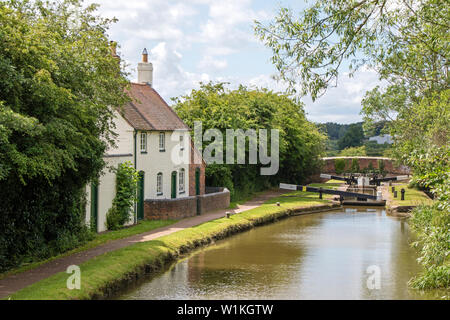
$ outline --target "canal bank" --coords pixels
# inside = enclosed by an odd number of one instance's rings
[[[229,218],[223,218],[215,220],[165,236],[150,241],[137,243],[130,246],[101,255],[85,262],[80,265],[81,284],[80,289],[67,290],[67,281],[70,275],[63,271],[23,289],[11,295],[10,299],[99,299],[111,297],[135,283],[141,278],[158,270],[193,250],[229,236],[255,227],[277,221],[295,214],[304,213],[320,210],[328,210],[339,205],[328,200],[319,200],[316,195],[304,192],[294,197],[280,197],[272,199],[257,208],[233,215]]]

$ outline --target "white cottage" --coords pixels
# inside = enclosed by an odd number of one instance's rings
[[[204,162],[198,165],[193,162],[193,148],[188,127],[152,87],[153,75],[153,66],[148,61],[148,52],[144,49],[142,57],[142,62],[138,64],[138,83],[131,83],[129,93],[132,101],[116,112],[115,131],[118,135],[115,148],[108,150],[104,157],[108,167],[117,167],[120,162],[131,161],[140,175],[138,199],[130,224],[144,218],[144,200],[151,199],[171,199],[187,197],[197,194],[204,194]],[[115,174],[106,170],[100,178],[98,184],[93,184],[87,188],[87,199],[86,222],[94,226],[98,232],[105,231],[106,213],[111,207],[115,194]]]

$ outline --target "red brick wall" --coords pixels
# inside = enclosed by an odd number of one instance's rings
[[[174,199],[159,199],[145,200],[144,205],[144,218],[148,220],[157,220],[180,219],[210,212],[220,209],[223,209],[228,207],[230,203],[230,192],[226,189],[219,192],[213,193]]]
[[[200,214],[202,214],[220,209],[228,208],[230,204],[230,192],[226,189],[223,190],[215,193],[213,193],[205,194],[199,197],[200,199],[200,204],[199,208],[200,210]]]
[[[145,200],[144,205],[144,218],[148,220],[157,220],[180,219],[197,215],[197,201],[196,197],[185,197],[187,198],[169,199],[163,199]]]
[[[360,169],[368,168],[370,162],[372,163],[373,168],[378,169],[378,160],[381,159],[384,161],[385,169],[386,173],[404,175],[410,174],[410,169],[407,167],[402,165],[398,166],[395,165],[394,160],[389,159],[385,158],[375,158],[355,157],[358,161]],[[324,158],[324,165],[321,171],[323,173],[335,173],[335,158]],[[346,165],[345,170],[350,171],[352,161],[353,157],[346,158]]]

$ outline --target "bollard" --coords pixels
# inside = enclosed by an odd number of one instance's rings
[[[230,212],[226,212],[226,217],[229,218],[230,218],[231,214]]]
[[[323,199],[322,193],[322,189],[320,186],[319,191],[319,199]]]
[[[401,199],[402,201],[405,200],[405,189],[402,188],[401,191]]]
[[[395,186],[392,186],[392,191],[394,194],[395,190]]]
[[[397,191],[392,192],[394,193],[394,198],[397,198]]]

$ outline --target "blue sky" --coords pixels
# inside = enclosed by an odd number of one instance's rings
[[[308,5],[302,1],[282,0],[278,1],[258,0],[129,0],[122,1],[111,0],[87,1],[100,4],[99,13],[106,17],[115,17],[119,20],[109,31],[110,38],[120,44],[119,55],[129,66],[130,80],[136,80],[136,67],[141,58],[141,52],[145,46],[150,52],[149,58],[154,67],[154,87],[170,105],[170,98],[186,94],[199,87],[199,81],[229,81],[232,88],[242,84],[250,86],[265,87],[278,91],[283,91],[284,87],[271,78],[277,72],[270,62],[271,52],[253,35],[254,19],[267,23],[274,17],[280,5],[288,6],[299,12]],[[316,122],[332,121],[342,123],[349,123],[362,120],[359,114],[361,107],[360,103],[365,91],[370,90],[379,83],[375,72],[364,68],[352,78],[342,75],[337,88],[330,89],[327,94],[313,103],[307,96],[303,99],[308,118]]]

